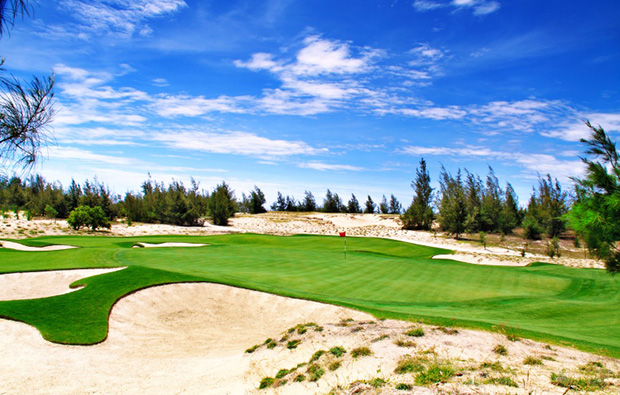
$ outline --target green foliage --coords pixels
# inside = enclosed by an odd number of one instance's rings
[[[368,384],[375,388],[379,388],[385,386],[387,383],[387,381],[381,378],[374,378],[370,380],[369,379]]]
[[[415,194],[411,205],[401,217],[404,229],[411,229],[428,230],[431,228],[434,217],[434,213],[431,205],[432,201],[432,189],[430,185],[431,179],[426,167],[426,163],[423,157],[420,161],[420,166],[416,171],[416,179],[411,184]]]
[[[45,216],[49,219],[54,219],[58,217],[58,211],[53,207],[48,204],[47,204],[45,208]]]
[[[620,186],[620,164],[616,145],[605,132],[602,127],[595,127],[586,121],[586,125],[591,131],[590,138],[581,140],[588,148],[585,153],[593,159],[581,158],[586,165],[586,174],[584,179],[574,178],[576,199],[571,210],[566,216],[572,228],[582,237],[591,253],[605,261],[608,272],[615,273],[620,271],[620,252],[617,247],[617,243],[620,239]]]
[[[337,346],[333,347],[328,351],[331,353],[331,354],[339,358],[343,356],[346,352],[346,351],[343,347]]]
[[[531,366],[543,365],[542,359],[537,357],[532,356],[528,356],[523,360],[523,364],[526,365],[533,365]]]
[[[67,222],[75,231],[85,226],[91,227],[91,230],[95,230],[99,228],[103,228],[110,229],[111,225],[100,206],[92,207],[81,205],[71,212],[67,218]]]
[[[413,387],[411,385],[404,383],[400,383],[395,386],[395,389],[400,390],[408,391],[412,390]]]
[[[257,214],[266,212],[266,209],[262,206],[266,203],[266,199],[264,193],[255,185],[254,188],[250,193],[249,202],[249,213],[253,214]]]
[[[414,337],[423,337],[425,334],[424,329],[421,327],[416,327],[409,330],[405,333],[407,336]]]
[[[505,356],[508,355],[508,349],[504,346],[500,344],[498,344],[493,348],[493,352],[501,356]]]
[[[372,351],[367,347],[360,347],[353,349],[351,352],[351,354],[353,358],[357,358],[363,356],[368,356],[372,354]]]
[[[325,371],[320,365],[316,364],[312,364],[307,367],[306,373],[308,374],[308,378],[310,382],[315,382],[319,380],[325,372]]]
[[[261,345],[255,345],[245,350],[245,353],[252,353],[257,350],[260,346]]]
[[[398,374],[403,374],[407,373],[420,372],[424,371],[425,369],[424,365],[422,364],[420,360],[414,359],[410,356],[405,356],[399,360],[395,369],[394,372]]]
[[[300,204],[300,211],[311,212],[317,211],[318,209],[314,196],[310,191],[305,191],[304,199],[303,200]]]
[[[447,232],[453,235],[458,239],[460,234],[466,230],[467,210],[464,191],[461,179],[461,173],[459,169],[456,179],[446,172],[443,166],[440,175],[440,187],[439,214],[438,219],[442,229]]]
[[[330,363],[328,367],[328,368],[330,371],[334,371],[340,368],[341,364],[341,361],[335,361],[331,363]]]
[[[389,206],[386,198],[384,194],[381,201],[379,204],[379,212],[382,214],[388,214],[389,212]]]
[[[277,380],[271,377],[264,377],[260,382],[258,389],[263,389],[271,387],[276,381]]]
[[[528,215],[525,219],[522,226],[523,230],[523,237],[528,240],[537,240],[541,239],[542,233],[542,229],[539,224],[537,220],[532,216]]]
[[[483,381],[484,384],[499,385],[501,385],[511,387],[518,388],[518,384],[510,377],[506,376],[501,376],[499,377],[491,377]]]
[[[354,194],[352,194],[350,199],[347,205],[347,212],[350,213],[360,213],[363,211],[362,210],[358,201]]]
[[[292,341],[288,341],[287,346],[288,349],[296,349],[297,347],[301,342],[301,340],[290,340]]]
[[[597,391],[605,389],[607,385],[604,378],[595,378],[573,377],[567,376],[563,373],[557,374],[552,372],[551,379],[551,383],[555,385],[560,387],[571,388],[575,389],[579,391]]]
[[[546,178],[539,178],[538,189],[533,192],[528,205],[526,217],[531,222],[536,222],[544,231],[548,237],[556,237],[566,230],[566,220],[564,216],[568,212],[569,206],[568,197],[566,192],[562,190],[561,186],[556,178],[554,182],[548,173]]]
[[[415,379],[415,383],[418,385],[431,385],[437,383],[445,383],[454,375],[454,371],[452,367],[448,365],[442,365],[434,363],[429,366],[423,371],[418,374]]]
[[[547,244],[546,250],[546,254],[551,258],[558,257],[558,259],[561,255],[559,240],[557,237],[553,237],[553,239],[549,242]]]
[[[296,382],[302,382],[306,380],[306,376],[302,374],[297,374],[299,375],[296,375],[293,381]]]
[[[344,211],[344,207],[341,199],[338,194],[334,194],[328,189],[326,193],[326,196],[324,200],[323,207],[322,211],[329,213],[338,213]]]
[[[216,225],[224,226],[228,225],[228,219],[234,215],[235,211],[235,200],[234,193],[226,183],[223,181],[221,185],[216,186],[209,199],[208,204],[208,211],[213,224]]]
[[[376,204],[375,204],[370,196],[369,194],[365,203],[365,206],[364,213],[373,213],[375,212]]]
[[[324,350],[319,350],[314,353],[309,361],[309,363],[312,363],[320,359],[320,357],[326,353],[326,351]]]

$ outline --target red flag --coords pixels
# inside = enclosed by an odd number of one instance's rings
[[[339,236],[342,237],[346,237],[346,232],[339,232]]]

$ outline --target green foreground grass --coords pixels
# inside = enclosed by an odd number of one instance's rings
[[[473,265],[446,260],[431,260],[431,256],[449,251],[389,240],[368,238],[347,238],[347,257],[343,257],[343,241],[340,237],[303,235],[287,237],[247,234],[216,236],[150,236],[126,238],[72,236],[44,237],[22,241],[29,245],[68,244],[82,248],[47,252],[24,252],[0,249],[0,273],[81,268],[128,267],[123,270],[79,280],[71,286],[86,285],[83,289],[67,294],[41,299],[0,302],[0,317],[21,321],[37,327],[45,339],[53,342],[71,344],[92,344],[105,340],[108,328],[108,316],[113,305],[121,297],[144,288],[161,284],[184,282],[211,282],[225,284],[287,296],[335,304],[370,312],[378,317],[420,320],[435,324],[479,328],[571,346],[620,358],[620,282],[602,270],[569,268],[556,265],[537,264],[527,267],[502,267]],[[130,248],[137,242],[185,242],[210,244],[200,248]]]

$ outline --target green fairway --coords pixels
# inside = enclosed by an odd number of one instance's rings
[[[602,270],[569,268],[555,265],[539,264],[521,268],[471,265],[447,260],[431,260],[432,255],[448,253],[443,250],[384,239],[348,238],[346,261],[343,255],[343,241],[340,237],[322,236],[301,236],[284,237],[248,234],[216,236],[149,236],[129,238],[70,236],[64,237],[44,237],[22,241],[27,245],[70,244],[81,248],[48,252],[23,252],[0,249],[0,273],[79,268],[127,267],[127,269],[81,280],[73,285],[86,284],[85,288],[69,294],[40,299],[0,302],[0,316],[28,323],[38,328],[46,339],[54,342],[74,344],[90,344],[103,341],[107,334],[107,318],[114,303],[124,295],[149,286],[168,283],[205,281],[226,284],[288,296],[336,304],[370,312],[379,317],[421,319],[431,323],[507,331],[522,336],[564,344],[620,357],[620,282]],[[199,248],[131,248],[137,242],[185,242],[210,244]]]

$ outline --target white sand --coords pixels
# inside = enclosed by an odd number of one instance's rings
[[[35,252],[41,252],[62,250],[78,248],[74,246],[62,245],[51,245],[40,247],[27,246],[16,242],[6,241],[0,240],[0,247],[10,249],[22,251]]]
[[[202,247],[207,245],[208,244],[193,243],[171,242],[160,243],[154,244],[142,242],[139,242],[135,244],[137,244],[143,247],[148,248],[169,247]]]
[[[523,261],[505,260],[495,259],[491,256],[482,256],[478,254],[440,254],[432,257],[432,259],[443,259],[452,260],[465,263],[482,265],[505,266],[525,266],[529,263]]]
[[[0,274],[0,301],[42,298],[73,292],[81,288],[70,288],[69,285],[78,280],[89,277],[112,272],[124,269],[122,268],[104,269],[83,269],[51,271],[11,273],[7,274]]]

